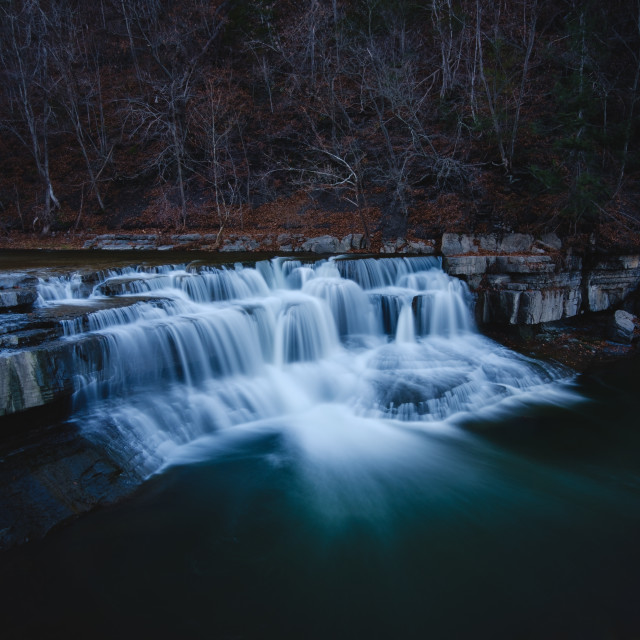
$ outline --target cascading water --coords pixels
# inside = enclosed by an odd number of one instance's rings
[[[79,362],[75,396],[76,418],[85,430],[136,465],[143,476],[185,455],[185,445],[192,456],[200,443],[209,448],[215,439],[248,432],[279,432],[289,437],[314,457],[322,454],[318,442],[327,436],[334,441],[331,450],[345,446],[342,456],[370,450],[382,431],[385,443],[394,431],[438,425],[472,412],[486,411],[532,394],[554,402],[560,395],[566,371],[522,357],[477,334],[470,311],[471,297],[464,283],[445,274],[436,258],[401,258],[393,259],[332,260],[309,264],[283,258],[259,263],[255,267],[215,268],[194,265],[107,272],[83,300],[98,305],[115,296],[122,302],[133,297],[132,304],[96,310],[65,324],[66,339],[73,340],[88,332],[101,336],[103,366],[98,374],[87,375]],[[42,305],[78,300],[79,280],[73,275],[65,287],[58,278],[57,289],[47,282],[41,283]]]

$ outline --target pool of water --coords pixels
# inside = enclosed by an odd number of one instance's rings
[[[636,358],[580,377],[575,385],[584,400],[569,407],[523,400],[489,419],[478,417],[445,427],[393,423],[361,432],[352,423],[348,436],[338,432],[340,420],[325,412],[323,436],[301,424],[294,439],[276,424],[197,442],[123,504],[85,516],[39,541],[0,555],[2,638],[581,638],[638,638],[640,631],[640,397],[637,393],[640,363]]]

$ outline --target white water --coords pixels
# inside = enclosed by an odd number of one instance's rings
[[[394,259],[337,260],[304,265],[298,261],[279,259],[258,263],[255,268],[199,268],[194,265],[107,272],[82,300],[96,305],[96,310],[64,326],[70,341],[87,331],[101,335],[103,368],[96,374],[79,362],[76,398],[77,421],[91,434],[145,476],[172,462],[208,456],[223,439],[277,433],[289,439],[296,456],[317,464],[338,464],[344,473],[364,464],[378,465],[380,458],[401,459],[398,449],[412,449],[407,430],[454,430],[452,424],[468,414],[500,410],[514,402],[567,403],[572,400],[567,371],[517,355],[476,333],[470,308],[472,300],[464,282],[446,276],[436,258],[398,258]],[[83,290],[77,276],[41,284],[42,305],[78,302]],[[99,308],[109,296],[136,296],[129,307]]]

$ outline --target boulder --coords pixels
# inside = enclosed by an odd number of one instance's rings
[[[636,330],[640,325],[637,317],[627,311],[621,310],[617,310],[612,318],[609,329],[609,336],[612,341],[629,344],[633,341]]]
[[[562,247],[562,242],[560,238],[554,233],[548,233],[541,236],[535,243],[545,250],[559,251]]]
[[[363,249],[368,249],[370,244],[363,233],[358,233],[356,234],[350,234],[350,236],[345,236],[351,238],[351,248],[356,250]]]
[[[348,252],[352,250],[359,250],[368,248],[368,243],[363,233],[353,233],[345,236],[341,239],[339,244],[340,252]]]
[[[337,253],[341,251],[341,243],[336,237],[328,235],[310,238],[303,242],[301,247],[302,251],[323,254]]]

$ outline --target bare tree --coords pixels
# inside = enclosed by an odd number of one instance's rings
[[[452,0],[431,0],[431,17],[434,30],[435,41],[439,49],[440,57],[440,97],[444,98],[456,83],[456,79],[464,60],[465,40],[467,28],[466,17],[462,11],[456,9]]]
[[[374,173],[376,182],[386,184],[390,191],[395,206],[406,220],[415,185],[432,181],[440,188],[464,186],[469,179],[470,167],[457,158],[459,130],[451,143],[444,145],[437,139],[443,137],[428,127],[433,116],[431,112],[438,75],[438,65],[427,57],[420,36],[409,29],[405,23],[400,21],[391,26],[384,37],[368,35],[365,49],[360,55],[362,68],[362,87],[366,103],[372,107],[377,120],[377,131],[382,135],[383,153],[379,154]]]
[[[137,0],[127,5],[128,18],[135,24],[137,36],[145,46],[149,60],[147,67],[144,71],[137,67],[145,91],[139,98],[132,98],[127,101],[127,119],[133,123],[132,137],[139,137],[154,150],[146,164],[146,169],[154,169],[162,179],[166,179],[175,171],[176,183],[179,193],[182,226],[186,225],[187,214],[186,182],[189,171],[190,157],[188,145],[189,131],[189,112],[195,95],[204,57],[224,24],[223,13],[227,2],[220,3],[211,16],[206,4],[199,5],[189,21],[180,24],[163,14],[162,0]]]
[[[38,0],[19,1],[7,0],[0,9],[2,28],[2,40],[0,48],[0,57],[10,108],[9,117],[2,122],[2,126],[12,132],[31,155],[44,190],[44,204],[41,216],[43,233],[48,234],[53,220],[53,209],[60,206],[54,191],[50,170],[49,144],[55,117],[51,101],[51,95],[55,88],[55,82],[51,72],[50,27],[45,9]]]
[[[241,212],[243,176],[248,186],[250,173],[245,152],[241,160],[236,157],[238,147],[242,148],[241,135],[241,125],[238,114],[229,102],[229,96],[233,94],[228,86],[219,87],[214,79],[209,79],[198,103],[191,113],[192,127],[199,146],[200,158],[194,165],[197,173],[213,191],[213,197],[219,228],[217,241],[230,222],[234,212]]]
[[[100,72],[99,56],[91,49],[87,31],[78,22],[78,18],[66,4],[50,5],[48,18],[55,35],[52,50],[53,69],[57,79],[57,88],[56,97],[66,116],[66,120],[71,127],[84,161],[89,178],[90,191],[94,193],[101,211],[106,210],[100,188],[100,178],[112,156],[113,144],[109,144],[106,130]]]
[[[521,110],[526,94],[527,83],[535,41],[538,12],[537,0],[525,0],[503,7],[502,3],[488,3],[494,14],[485,20],[487,9],[483,0],[476,0],[475,23],[475,33],[477,70],[484,94],[502,165],[508,176],[512,175],[516,141],[519,127]],[[501,13],[507,6],[513,12],[505,17]],[[507,33],[503,30],[505,24],[511,27],[511,32]]]
[[[633,63],[634,71],[630,91],[628,111],[624,129],[622,156],[617,185],[617,191],[621,188],[624,178],[629,156],[629,147],[633,125],[636,115],[636,106],[640,98],[639,94],[640,84],[640,0],[637,0],[635,6],[634,23],[636,34],[638,38],[638,48],[635,50],[631,49],[624,38],[622,41],[629,52]]]

